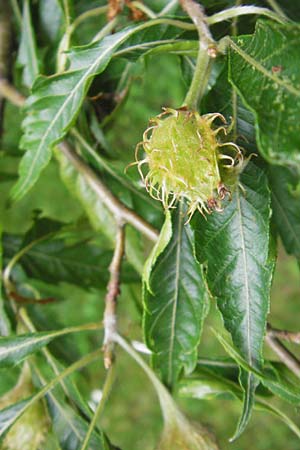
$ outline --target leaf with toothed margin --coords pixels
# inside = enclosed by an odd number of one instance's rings
[[[300,171],[278,166],[269,166],[268,173],[272,198],[272,204],[273,216],[282,241],[287,252],[288,253],[294,255],[300,262]]]
[[[259,167],[249,162],[241,177],[241,182],[244,187],[245,193],[238,186],[233,194],[231,201],[226,204],[223,213],[214,213],[205,220],[200,214],[193,220],[192,224],[195,230],[196,242],[196,254],[199,261],[206,264],[207,270],[206,276],[210,292],[215,296],[224,321],[225,327],[231,334],[234,345],[247,362],[259,370],[263,364],[262,351],[266,326],[266,320],[269,307],[270,288],[274,264],[269,228],[270,212],[270,196],[265,171]],[[238,437],[245,428],[250,418],[254,400],[254,395],[258,382],[254,374],[241,369],[240,382],[244,392],[244,406],[241,418],[234,438]]]
[[[278,164],[300,166],[300,124],[299,120],[300,104],[300,74],[298,66],[299,56],[299,41],[300,25],[293,23],[280,24],[272,22],[259,20],[256,25],[255,33],[251,36],[239,36],[230,40],[229,63],[229,79],[240,95],[245,105],[254,113],[257,129],[257,142],[261,153],[269,162]]]
[[[105,38],[82,47],[72,48],[68,54],[69,67],[67,71],[48,77],[38,77],[35,81],[32,88],[32,94],[26,102],[26,116],[23,122],[24,133],[20,146],[26,151],[19,168],[19,180],[13,188],[11,195],[13,200],[21,199],[37,181],[42,171],[50,161],[51,152],[55,145],[62,140],[74,123],[89,88],[95,76],[103,72],[113,56],[118,56],[128,58],[132,57],[132,50],[138,57],[144,54],[162,38],[164,42],[169,37],[177,37],[179,33],[177,27],[170,27],[150,20],[138,25],[130,26],[119,32],[105,37]],[[119,53],[116,51],[124,44]]]
[[[21,147],[27,150],[21,162],[19,171],[20,177],[12,192],[12,196],[14,200],[20,199],[36,182],[41,172],[47,165],[51,157],[51,151],[54,145],[62,139],[74,121],[88,89],[94,76],[105,69],[114,51],[133,31],[132,27],[106,38],[101,41],[73,52],[68,71],[51,77],[38,77],[33,86],[32,93],[26,103],[27,114],[23,123],[25,133],[21,141]]]
[[[163,249],[155,259],[150,259],[150,263],[146,265],[144,281],[144,332],[147,345],[152,351],[152,363],[164,382],[170,387],[174,385],[183,367],[186,373],[192,372],[197,362],[197,349],[200,339],[203,322],[207,312],[207,294],[202,269],[194,256],[194,239],[193,232],[189,224],[185,224],[187,218],[184,205],[180,204],[171,217],[172,227],[172,237],[168,230],[168,222],[162,234],[168,239],[162,242]]]

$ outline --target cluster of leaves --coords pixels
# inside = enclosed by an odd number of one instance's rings
[[[126,129],[118,120],[135,79],[143,74],[145,64],[156,64],[161,54],[177,55],[186,85],[190,84],[198,48],[198,33],[175,1],[131,2],[107,23],[107,2],[41,0],[36,4],[23,0],[22,5],[13,1],[8,26],[15,30],[15,53],[12,60],[14,85],[28,98],[21,112],[5,104],[3,121],[1,185],[5,191],[14,205],[3,204],[1,213],[3,276],[3,295],[0,302],[0,365],[4,388],[0,414],[0,438],[7,449],[16,448],[17,427],[40,419],[40,436],[33,442],[31,434],[24,436],[23,449],[115,449],[95,422],[91,409],[68,375],[102,357],[98,334],[86,341],[89,352],[80,358],[73,333],[100,331],[99,316],[92,316],[93,322],[64,327],[56,305],[65,301],[63,282],[88,290],[96,290],[101,311],[118,223],[112,211],[90,182],[91,171],[119,202],[161,233],[148,258],[151,243],[131,225],[126,225],[126,262],[122,265],[121,283],[134,291],[143,284],[143,303],[137,302],[141,312],[145,342],[152,353],[151,362],[156,373],[170,390],[177,388],[181,395],[200,399],[226,395],[243,403],[243,410],[234,436],[240,436],[249,421],[253,407],[276,414],[300,438],[300,429],[268,400],[277,396],[294,405],[300,405],[300,393],[296,377],[281,364],[264,361],[263,348],[270,305],[270,291],[275,265],[278,234],[287,252],[300,261],[300,126],[298,120],[300,108],[300,76],[298,68],[299,25],[287,17],[295,19],[294,2],[282,2],[286,9],[276,20],[243,18],[239,29],[220,22],[212,30],[217,40],[231,33],[225,52],[216,59],[201,107],[203,113],[220,112],[229,120],[235,116],[234,137],[248,155],[255,153],[240,176],[240,185],[226,203],[222,213],[214,213],[206,218],[197,213],[187,225],[184,204],[165,214],[159,204],[148,197],[134,170],[124,173],[124,169],[133,158],[133,148],[120,149]],[[199,343],[210,302],[216,300],[228,337],[215,333],[228,355],[226,362],[213,357],[202,364],[198,356]],[[203,2],[209,21],[235,2]],[[65,138],[82,162],[75,166],[59,145]],[[19,383],[11,391],[10,371],[15,381],[23,364]],[[129,111],[130,130],[134,129],[134,111]],[[29,357],[32,380],[28,381],[28,365],[22,361]],[[25,151],[21,159],[18,147]]]

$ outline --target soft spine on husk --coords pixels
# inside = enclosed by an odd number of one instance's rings
[[[175,109],[163,108],[163,113],[150,120],[150,124],[143,136],[143,141],[136,147],[136,163],[147,190],[152,197],[162,202],[165,208],[172,208],[178,199],[186,199],[188,206],[188,215],[190,219],[197,209],[204,215],[209,214],[213,211],[222,211],[222,201],[231,191],[233,185],[232,180],[238,179],[231,174],[237,174],[243,163],[243,156],[239,147],[234,142],[221,142],[220,135],[226,136],[228,129],[225,118],[219,113],[214,113],[202,115],[195,111],[190,111],[186,108]],[[144,159],[138,161],[138,152],[142,146],[146,154]],[[214,125],[216,119],[222,120],[223,125],[218,127]],[[144,175],[143,164],[148,164],[148,173]],[[225,185],[224,179],[231,180],[231,185]]]

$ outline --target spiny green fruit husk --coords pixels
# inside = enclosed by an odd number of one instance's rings
[[[227,194],[230,195],[230,188],[224,184],[221,174],[224,168],[235,171],[236,166],[241,164],[243,158],[239,147],[231,142],[221,142],[218,136],[222,133],[225,137],[227,132],[226,126],[215,127],[214,122],[218,118],[225,123],[224,117],[218,113],[201,115],[195,111],[190,111],[184,108],[177,110],[166,107],[161,115],[151,119],[149,128],[143,134],[143,142],[136,148],[136,158],[140,174],[150,195],[162,202],[165,208],[173,207],[177,200],[185,198],[189,206],[188,213],[190,218],[197,209],[203,214],[210,213],[214,210],[222,211],[221,202]],[[146,154],[145,159],[138,161],[137,155],[141,144]],[[149,172],[145,175],[142,169],[143,164],[148,164]],[[221,150],[226,148],[226,154]]]

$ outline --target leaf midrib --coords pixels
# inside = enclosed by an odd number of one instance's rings
[[[171,331],[169,351],[168,360],[168,380],[171,385],[172,379],[172,360],[174,348],[175,335],[176,317],[178,300],[179,286],[180,259],[181,249],[182,225],[182,219],[181,215],[182,211],[181,207],[179,205],[178,222],[178,235],[176,243],[177,245],[176,253],[175,280],[174,278],[175,286],[175,290],[173,298],[174,303],[173,305],[171,325]]]
[[[43,136],[39,145],[36,151],[36,154],[27,173],[27,176],[24,180],[19,189],[19,191],[22,191],[31,177],[34,169],[35,168],[35,164],[40,155],[40,152],[44,145],[46,140],[54,126],[61,114],[76,92],[100,63],[114,47],[118,46],[127,35],[122,34],[119,40],[111,46],[107,47],[85,73],[83,77],[79,81],[71,91],[62,105],[57,112],[53,119],[50,123],[50,125]],[[82,71],[85,69],[81,69]],[[132,32],[132,30],[129,31]]]
[[[270,72],[261,64],[251,56],[244,51],[230,39],[230,46],[248,63],[254,67],[265,76],[284,88],[286,90],[290,93],[297,96],[298,97],[300,97],[300,91],[293,86],[291,85],[274,74]]]
[[[55,334],[49,335],[48,333],[47,336],[43,336],[38,338],[34,338],[30,340],[26,340],[25,342],[12,346],[0,349],[0,357],[1,359],[6,358],[10,356],[10,353],[15,353],[13,352],[21,350],[25,347],[27,347],[38,343],[55,337]],[[1,339],[0,341],[0,346],[1,344]]]
[[[247,258],[245,250],[245,241],[243,229],[243,223],[241,205],[240,197],[240,193],[238,190],[237,195],[237,207],[239,219],[240,233],[242,244],[241,246],[243,258],[243,269],[245,285],[246,292],[246,296],[247,328],[247,345],[248,361],[252,367],[252,355],[250,349],[251,348],[250,341],[250,300],[249,283],[247,273],[248,275],[248,269]]]

